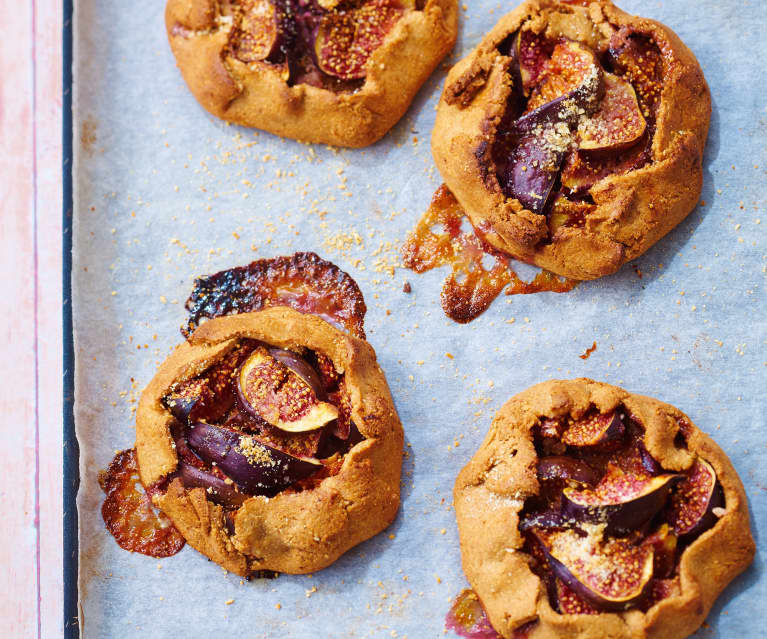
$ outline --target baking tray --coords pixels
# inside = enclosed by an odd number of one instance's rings
[[[78,618],[87,637],[204,637],[225,625],[253,637],[443,637],[444,614],[464,586],[450,493],[455,475],[477,448],[495,411],[514,393],[544,379],[589,376],[668,401],[686,412],[728,452],[746,485],[757,540],[767,512],[767,468],[763,462],[765,418],[764,218],[767,128],[758,63],[767,52],[761,36],[767,23],[765,5],[752,2],[621,2],[623,9],[661,20],[673,28],[698,56],[712,90],[714,110],[704,165],[703,204],[652,250],[613,276],[579,286],[570,293],[501,298],[477,321],[464,327],[445,319],[437,303],[444,270],[418,276],[399,268],[398,245],[423,211],[440,180],[427,149],[436,104],[446,71],[442,66],[424,86],[407,115],[381,143],[359,152],[313,147],[224,124],[204,113],[185,88],[165,42],[161,2],[78,1],[74,15],[74,57],[70,57],[71,3],[65,0],[64,284],[65,378],[65,624],[67,636],[76,636]],[[313,250],[348,271],[360,284],[369,307],[366,328],[388,378],[406,433],[402,509],[390,529],[349,552],[330,568],[311,576],[285,576],[243,584],[188,548],[173,558],[158,561],[119,550],[102,525],[97,475],[116,451],[134,443],[131,407],[158,363],[178,340],[184,302],[196,275],[295,250]],[[767,600],[761,551],[752,566],[721,596],[698,637],[763,636],[752,620]],[[512,4],[477,1],[464,11],[453,62],[462,57]],[[598,348],[587,360],[578,357],[596,340]],[[401,292],[407,279],[414,293]]]

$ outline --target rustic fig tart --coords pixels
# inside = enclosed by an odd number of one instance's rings
[[[672,229],[697,205],[702,185],[702,157],[710,120],[711,102],[708,87],[695,56],[669,28],[653,20],[631,16],[607,0],[581,1],[528,0],[503,17],[468,56],[450,70],[439,105],[432,141],[433,154],[441,174],[483,240],[503,252],[563,276],[581,280],[594,279],[616,271],[624,263],[640,255]]]
[[[260,311],[215,318],[204,323],[167,358],[141,396],[137,416],[136,448],[141,482],[152,495],[153,503],[167,515],[189,544],[230,571],[244,576],[260,570],[294,573],[314,572],[332,563],[346,550],[381,531],[392,521],[398,509],[403,433],[383,374],[369,343],[344,333],[318,317],[276,305]]]
[[[457,32],[457,0],[167,0],[166,25],[171,47],[187,85],[204,108],[224,120],[304,141],[360,148],[378,140],[402,117],[422,84],[454,44]]]
[[[682,413],[668,404],[587,379],[545,382],[516,395],[497,413],[484,443],[457,478],[454,494],[464,571],[496,631],[505,638],[524,637],[531,639],[601,637],[683,639],[700,627],[718,595],[752,560],[755,550],[743,487],[726,454]]]

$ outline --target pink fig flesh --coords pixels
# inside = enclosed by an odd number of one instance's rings
[[[578,128],[579,148],[584,151],[595,152],[617,152],[636,144],[645,133],[646,123],[640,109],[634,89],[629,83],[617,76],[605,72],[604,77],[605,93],[596,111],[587,118],[583,119]]]
[[[684,540],[689,540],[700,534],[714,525],[718,518],[714,511],[715,508],[723,508],[725,503],[722,489],[717,479],[716,473],[711,465],[702,458],[698,458],[679,483],[671,496],[669,512],[669,520],[677,535]]]
[[[331,11],[323,15],[315,41],[314,51],[320,68],[324,73],[347,80],[364,78],[367,74],[367,63],[374,50],[381,45],[385,37],[404,12],[402,4],[393,0],[368,0],[355,9]]]
[[[245,63],[250,63],[265,60],[278,50],[283,39],[281,32],[281,12],[272,0],[241,0],[241,20],[237,28],[233,30],[233,38],[230,46],[235,57]]]
[[[296,370],[286,365],[262,346],[256,349],[241,366],[237,375],[238,391],[241,405],[247,411],[280,429],[289,432],[304,432],[321,428],[338,417],[338,409],[332,404],[319,400],[312,387]]]
[[[525,96],[529,96],[533,87],[537,85],[547,66],[555,45],[548,41],[544,37],[529,30],[519,30],[514,45],[519,67],[520,77],[523,91]]]
[[[562,442],[570,446],[579,447],[592,447],[605,445],[622,439],[625,432],[625,428],[621,415],[617,410],[603,414],[597,413],[572,421],[562,436]]]
[[[561,531],[537,532],[542,544],[552,571],[564,584],[592,606],[602,611],[621,611],[641,603],[649,594],[653,571],[654,552],[652,546],[635,545],[625,538],[604,538],[597,532],[568,529]]]

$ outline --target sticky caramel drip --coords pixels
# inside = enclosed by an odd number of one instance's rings
[[[512,268],[509,257],[492,249],[480,238],[475,230],[463,231],[464,221],[468,219],[463,209],[446,185],[442,185],[435,193],[429,208],[423,215],[407,239],[402,251],[405,266],[418,274],[445,265],[451,266],[451,272],[444,282],[441,297],[442,307],[448,317],[459,323],[468,323],[483,313],[505,288],[507,295],[547,292],[567,292],[576,286],[576,281],[561,278],[547,271],[540,271],[530,283],[522,280]],[[488,269],[483,264],[483,259],[487,254],[493,258],[493,266]]]

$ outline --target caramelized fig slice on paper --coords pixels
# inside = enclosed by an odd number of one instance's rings
[[[672,486],[681,478],[677,474],[665,474],[652,477],[629,475],[613,464],[609,464],[606,474],[595,488],[578,488],[568,487],[563,490],[564,506],[565,512],[575,520],[606,523],[609,532],[630,532],[636,530],[648,521],[665,506]]]
[[[236,58],[243,62],[250,63],[264,60],[275,54],[279,49],[284,39],[283,30],[284,14],[275,0],[241,0],[241,19],[239,24],[232,32],[231,46],[232,52]]]
[[[652,546],[634,545],[629,540],[621,538],[603,539],[598,530],[582,531],[574,528],[560,531],[540,531],[536,533],[541,541],[551,569],[555,576],[580,597],[600,611],[621,611],[638,604],[648,596],[653,575],[654,552]]]
[[[322,392],[318,378],[307,380],[297,370],[295,361],[291,367],[282,362],[287,359],[283,354],[281,360],[264,347],[258,347],[242,365],[238,374],[238,389],[241,405],[247,411],[280,429],[289,432],[302,432],[318,429],[338,418],[339,410],[332,404],[319,400],[317,394]]]
[[[588,447],[603,446],[623,439],[625,428],[621,415],[617,410],[606,413],[596,413],[572,421],[562,435],[562,442],[572,447]]]
[[[634,89],[629,83],[618,76],[605,72],[604,77],[605,92],[598,109],[591,115],[580,122],[578,129],[579,148],[584,151],[595,152],[618,152],[635,144],[642,138],[646,129],[646,122],[641,112]]]
[[[722,509],[725,505],[724,494],[713,467],[702,458],[698,458],[693,465],[687,472],[685,477],[676,487],[671,497],[669,512],[669,520],[678,536],[686,541],[691,539],[713,526],[717,520],[715,509]]]
[[[140,482],[136,450],[131,449],[118,452],[107,470],[102,472],[99,477],[99,482],[106,496],[101,509],[103,519],[107,528],[121,548],[154,557],[167,557],[176,554],[185,545],[185,540],[166,515],[153,506],[149,493]]]
[[[189,445],[202,459],[211,464],[215,464],[245,492],[257,495],[273,495],[295,482],[308,476],[322,468],[321,462],[311,459],[300,459],[266,445],[249,435],[225,428],[197,421],[188,428],[187,437]]]
[[[324,73],[347,80],[364,78],[367,73],[367,63],[374,50],[380,46],[386,35],[400,18],[408,3],[391,0],[368,0],[356,9],[331,11],[323,15],[315,41],[314,50],[319,67]]]
[[[186,338],[207,318],[257,311],[270,306],[288,306],[303,313],[316,315],[357,337],[364,338],[364,317],[366,309],[362,293],[354,280],[335,265],[310,252],[300,252],[293,255],[257,260],[245,266],[232,268],[195,279],[193,290],[185,305],[189,313],[188,321],[180,330]]]

